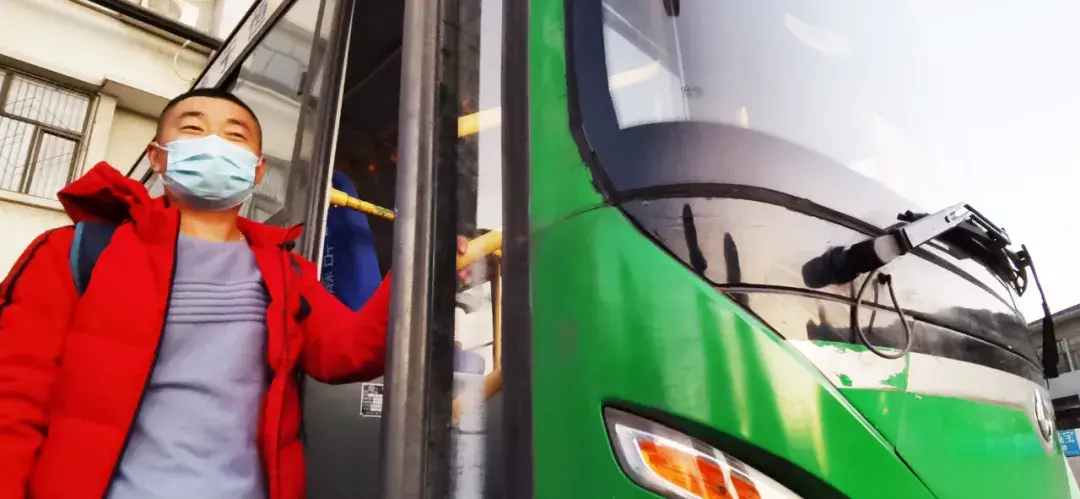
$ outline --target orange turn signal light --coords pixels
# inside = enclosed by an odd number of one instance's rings
[[[674,430],[637,416],[614,409],[606,409],[605,414],[613,444],[622,469],[640,486],[668,498],[689,499],[799,499],[799,496],[764,474],[733,457],[719,450]]]

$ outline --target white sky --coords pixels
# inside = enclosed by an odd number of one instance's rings
[[[944,73],[948,77],[950,103],[944,127],[963,132],[949,134],[958,141],[953,148],[954,160],[946,162],[947,183],[954,187],[959,199],[972,204],[998,225],[1007,229],[1014,242],[1026,244],[1032,253],[1051,307],[1056,311],[1080,302],[1080,266],[1074,258],[1080,242],[1074,207],[1080,192],[1080,30],[1075,22],[1080,18],[1080,1],[1005,2],[941,1],[953,8],[934,7],[936,15],[926,15],[927,24],[936,24],[930,43],[957,62]],[[1037,319],[1041,310],[1035,286],[1022,298],[1021,306],[1029,321]],[[943,27],[947,23],[962,23],[963,29],[950,30]],[[963,57],[967,54],[981,54],[981,57]]]

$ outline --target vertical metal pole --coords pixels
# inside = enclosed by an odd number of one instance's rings
[[[1065,353],[1067,362],[1067,368],[1069,372],[1076,370],[1076,363],[1073,358],[1071,352],[1070,348],[1070,343],[1069,338],[1064,338],[1061,340],[1059,340],[1059,344]]]
[[[428,295],[433,283],[434,251],[433,241],[435,161],[435,95],[437,71],[439,0],[405,0],[405,7],[399,123],[399,156],[397,186],[392,286],[383,436],[383,497],[387,499],[423,499],[425,491],[427,444],[429,440],[428,388],[427,377],[430,361],[426,336],[432,325]]]
[[[304,132],[313,128],[316,130],[314,147],[302,179],[295,183],[306,186],[308,194],[300,198],[307,200],[308,205],[301,207],[307,229],[301,236],[298,246],[300,253],[314,261],[321,276],[323,243],[325,232],[325,224],[329,207],[328,198],[334,164],[342,111],[344,86],[352,31],[354,0],[324,0],[319,10],[306,76],[302,86],[303,94],[301,101],[301,120],[294,147],[298,153],[293,160],[294,165],[300,164]],[[322,54],[318,51],[323,36],[328,37]],[[319,80],[319,75],[324,75],[321,89],[316,89],[314,83]],[[329,23],[330,28],[326,29],[324,23]]]
[[[503,60],[502,119],[504,256],[502,262],[501,275],[503,347],[501,358],[504,376],[503,395],[503,466],[502,488],[495,497],[530,499],[534,498],[535,466],[533,392],[533,324],[531,312],[531,230],[529,212],[531,197],[531,156],[529,42],[530,28],[529,11],[531,2],[522,0],[506,0],[503,5]]]

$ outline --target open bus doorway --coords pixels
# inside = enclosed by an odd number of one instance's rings
[[[501,228],[501,128],[489,118],[499,112],[501,77],[501,0],[461,0],[447,12],[442,27],[454,26],[453,32],[444,35],[451,46],[441,87],[445,93],[437,126],[442,128],[437,165],[445,181],[451,175],[454,193],[436,208],[451,215],[443,219],[459,234],[471,239]],[[399,107],[401,102],[405,2],[359,0],[349,15],[348,45],[341,76],[342,85],[331,176],[334,187],[353,189],[357,198],[388,209],[400,208],[396,195],[398,188]],[[500,449],[501,396],[494,390],[500,345],[496,333],[499,284],[498,259],[490,257],[473,266],[473,280],[456,294],[452,318],[441,319],[454,326],[454,380],[441,386],[460,401],[467,391],[480,408],[455,417],[449,440],[448,497],[500,497],[491,491],[498,486],[491,468]],[[307,380],[304,391],[305,436],[308,462],[308,497],[321,499],[355,498],[374,499],[383,497],[381,441],[383,425],[380,409],[383,377],[368,382],[331,386]],[[365,215],[372,245],[382,277],[393,268],[395,222],[377,216]],[[323,223],[323,281],[327,283],[328,258],[339,258],[335,248],[329,248],[335,226]],[[328,219],[349,208],[330,206]],[[475,398],[486,387],[487,397]]]
[[[333,184],[346,192],[342,182],[354,189],[358,198],[386,208],[394,209],[397,172],[396,159],[404,2],[380,2],[365,0],[355,3],[350,19],[350,36],[342,77],[343,81],[332,177]],[[380,448],[382,387],[383,376],[369,382],[332,386],[308,379],[304,388],[305,445],[308,459],[308,497],[335,499],[341,498],[376,499],[382,497]],[[381,276],[392,268],[393,222],[374,216],[349,214],[365,218],[372,244],[370,248],[336,248],[324,244],[322,268],[324,284],[338,256],[370,258],[355,251],[375,252]],[[355,234],[327,234],[326,241]],[[341,215],[332,212],[349,209],[330,207],[327,217]],[[349,285],[355,283],[341,282],[334,285]],[[350,255],[337,253],[351,250]],[[328,233],[338,227],[327,227]]]

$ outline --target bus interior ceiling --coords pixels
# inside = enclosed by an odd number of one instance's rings
[[[391,1],[363,0],[355,4],[345,75],[334,170],[344,172],[352,181],[361,199],[392,209],[395,205],[396,159],[404,6],[404,1]],[[370,215],[368,219],[373,235],[380,267],[384,273],[390,268],[393,233],[393,223]]]

